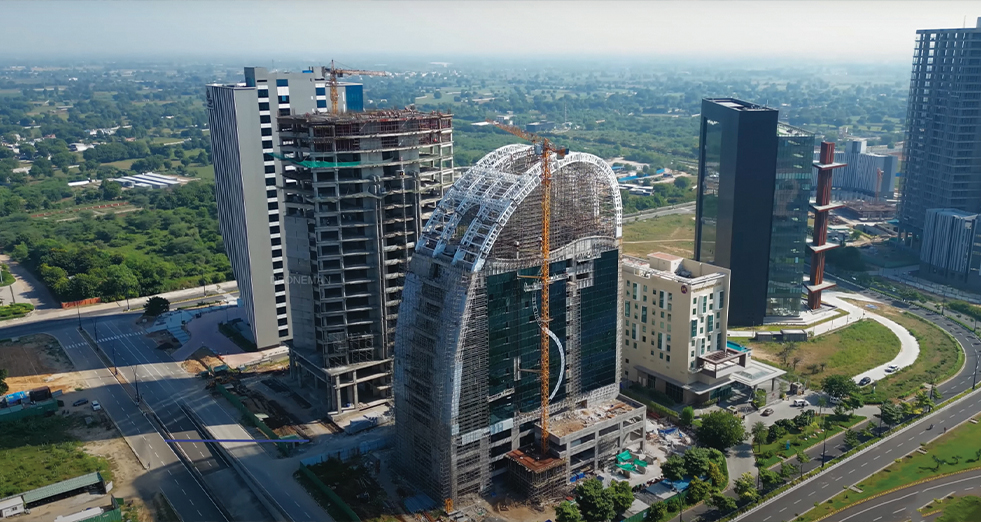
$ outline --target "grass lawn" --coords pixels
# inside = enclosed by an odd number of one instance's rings
[[[788,363],[798,356],[801,360],[795,369],[792,364],[784,365],[779,353],[787,343],[745,343],[753,349],[754,357],[765,360],[785,370],[794,372],[799,371],[805,379],[807,374],[814,375],[810,380],[817,381],[832,375],[846,375],[850,377],[885,363],[893,359],[900,352],[900,341],[888,328],[873,320],[863,320],[836,331],[797,344],[798,348],[789,357]],[[826,364],[823,371],[817,368],[817,373],[807,368],[811,365],[817,365]]]
[[[761,467],[769,467],[779,463],[784,459],[792,457],[801,449],[805,450],[825,440],[824,434],[818,427],[812,424],[802,431],[794,430],[774,442],[762,445],[762,450],[758,444],[752,444],[754,454],[761,454],[769,451],[775,454],[762,462]],[[852,415],[848,420],[837,422],[833,428],[828,431],[828,439],[864,421],[866,417],[858,415]],[[829,416],[829,414],[815,415],[815,422],[820,425],[820,419]],[[790,450],[786,449],[788,440],[790,444]]]
[[[81,422],[79,418],[57,415],[50,417],[34,417],[0,424],[0,498],[44,486],[81,475],[97,471],[108,481],[113,480],[107,459],[86,454],[81,448],[81,443],[70,434],[69,430]]]
[[[213,165],[209,165],[205,166],[191,166],[187,169],[196,173],[196,177],[203,180],[210,181],[214,181],[215,177]]]
[[[959,370],[964,361],[964,354],[957,342],[944,331],[923,319],[888,305],[875,304],[876,309],[871,311],[893,320],[911,332],[920,344],[920,353],[914,364],[882,379],[877,382],[875,396],[868,394],[864,397],[867,402],[878,402],[886,398],[903,398],[916,393],[924,383],[941,382],[953,375]],[[853,301],[858,307],[868,304]]]
[[[628,222],[624,224],[623,245],[625,254],[632,255],[644,258],[649,253],[660,251],[688,258],[693,256],[694,246],[695,224],[694,217],[689,214],[678,214]]]
[[[129,170],[136,159],[125,159],[127,160],[122,160],[114,162],[106,163],[102,164],[105,165],[112,166],[117,168],[121,170]]]
[[[935,522],[972,522],[981,520],[981,497],[973,496],[966,496],[964,497],[957,497],[937,503],[932,503],[933,509],[929,510],[925,509],[922,511],[931,513],[939,510],[943,511],[941,515]]]
[[[910,456],[904,457],[856,485],[862,492],[846,491],[806,513],[799,520],[807,522],[816,520],[833,511],[884,492],[924,479],[948,473],[974,468],[981,466],[981,424],[965,423],[933,442],[924,446],[927,454],[915,452]],[[978,518],[962,520],[979,520]]]

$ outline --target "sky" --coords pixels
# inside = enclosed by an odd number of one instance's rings
[[[860,63],[909,63],[916,29],[964,27],[974,27],[981,12],[981,1],[836,1],[782,0],[758,1],[488,1],[466,0],[418,1],[285,1],[217,0],[177,1],[0,0],[0,57],[24,60],[97,60],[129,58],[218,60],[228,58],[277,58],[285,60],[317,60],[366,56],[450,61],[461,57],[555,59],[595,58],[688,60],[706,58],[736,61],[746,57]]]

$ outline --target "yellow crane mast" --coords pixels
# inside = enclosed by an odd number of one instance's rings
[[[335,62],[331,60],[330,66],[321,68],[323,76],[327,81],[330,90],[331,110],[331,114],[338,114],[338,102],[339,98],[337,90],[338,84],[337,79],[346,75],[375,76],[388,76],[388,72],[350,69],[343,69],[336,67]]]
[[[542,264],[538,279],[541,283],[540,342],[541,360],[539,373],[541,386],[541,449],[543,458],[548,454],[549,389],[550,371],[549,365],[550,339],[548,327],[550,320],[549,291],[550,267],[550,227],[551,205],[551,173],[550,154],[555,153],[560,160],[568,153],[568,148],[555,147],[548,139],[523,130],[517,127],[488,120],[488,122],[509,133],[533,143],[535,152],[541,163],[540,173],[542,198],[541,203],[541,250]]]

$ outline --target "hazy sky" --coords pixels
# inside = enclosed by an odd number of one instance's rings
[[[916,28],[963,27],[965,15],[970,28],[981,14],[981,1],[809,1],[803,0],[739,1],[450,1],[178,1],[90,1],[0,0],[0,56],[27,60],[69,58],[194,58],[205,60],[246,57],[295,60],[340,58],[366,55],[422,58],[442,62],[469,55],[535,58],[589,56],[670,58],[711,57],[727,59],[744,57],[817,58],[854,62],[909,62]]]

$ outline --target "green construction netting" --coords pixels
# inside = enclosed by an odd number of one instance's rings
[[[272,156],[282,160],[287,161],[293,164],[309,168],[338,168],[357,167],[367,164],[364,162],[336,162],[314,161],[297,161],[292,158],[285,157],[280,154],[272,153]]]

